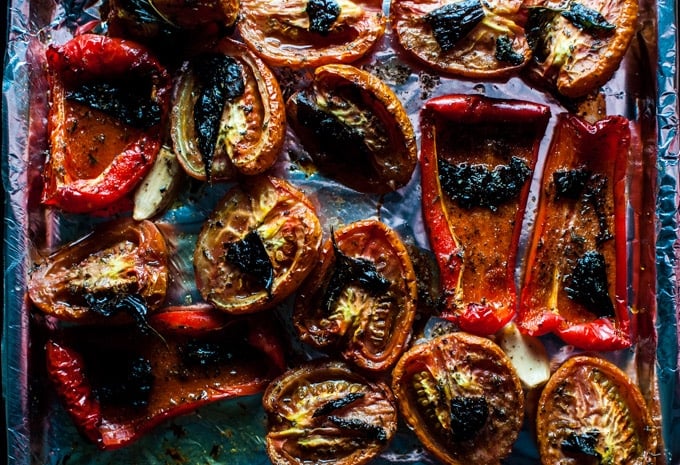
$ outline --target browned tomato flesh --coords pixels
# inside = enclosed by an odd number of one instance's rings
[[[397,428],[397,412],[393,397],[387,385],[380,382],[370,382],[341,362],[320,361],[289,370],[271,383],[263,395],[263,405],[268,418],[268,429],[266,437],[267,452],[274,465],[290,465],[332,463],[338,465],[360,465],[368,463],[386,448]]]
[[[368,52],[377,40],[383,35],[385,26],[381,0],[241,0],[242,17],[238,24],[238,29],[244,41],[270,65],[295,68],[314,67],[330,63],[347,63],[358,59]]]
[[[527,69],[529,76],[541,83],[557,90],[560,94],[571,98],[582,97],[606,83],[618,68],[629,46],[637,26],[638,0],[583,0],[579,2],[572,0],[527,0],[524,5],[528,12],[527,35],[534,55],[530,65]]]
[[[657,463],[657,429],[646,407],[646,403],[639,389],[621,369],[604,359],[583,355],[569,359],[557,369],[542,392],[539,402],[537,421],[537,435],[541,460],[544,465],[603,464],[632,465],[652,465]]]
[[[417,161],[417,150],[414,132],[408,116],[398,98],[388,86],[375,76],[349,65],[328,65],[315,69],[313,85],[294,94],[286,103],[290,122],[320,172],[358,191],[370,193],[384,193],[392,191],[407,184],[411,178]]]
[[[205,86],[202,78],[190,61],[185,63],[175,88],[171,120],[171,134],[175,151],[183,168],[190,176],[202,180],[207,179],[205,158],[210,159],[209,181],[223,181],[234,179],[240,174],[251,175],[262,173],[273,165],[283,144],[286,129],[283,97],[277,81],[270,69],[256,56],[243,45],[230,39],[223,39],[213,48],[201,52],[205,54],[221,54],[234,60],[239,71],[239,84],[244,86],[242,92],[215,110],[215,116],[220,125],[214,135],[214,149],[212,153],[202,153],[199,141],[200,134],[195,117],[196,102]],[[201,59],[201,54],[197,52],[196,60]]]
[[[390,16],[399,41],[406,51],[420,61],[439,71],[466,77],[485,78],[503,77],[515,72],[529,61],[531,53],[523,28],[524,19],[521,0],[502,1],[458,0],[454,1],[440,0],[392,0],[390,7]]]
[[[459,332],[441,336],[415,346],[406,352],[399,361],[393,371],[392,388],[404,418],[428,451],[444,463],[455,465],[481,465],[500,464],[500,460],[509,454],[521,427],[524,414],[524,396],[520,382],[509,359],[500,348],[488,339]]]
[[[200,232],[194,254],[194,267],[197,287],[204,299],[219,309],[233,314],[248,313],[270,308],[280,302],[294,292],[316,263],[322,236],[320,222],[310,201],[303,193],[286,181],[279,178],[261,176],[252,178],[230,190],[218,205]]]
[[[339,349],[344,358],[362,368],[378,371],[384,370],[393,365],[407,346],[416,309],[417,293],[415,274],[408,252],[396,232],[378,220],[365,220],[350,224],[336,231],[333,238],[327,241],[322,251],[319,264],[302,286],[295,303],[294,322],[301,340],[319,348]]]
[[[63,320],[78,321],[91,321],[107,316],[92,309],[92,300],[112,300],[133,296],[140,299],[148,312],[160,307],[165,299],[168,283],[168,253],[165,239],[156,226],[150,221],[135,222],[131,220],[120,220],[103,225],[88,235],[72,243],[65,245],[52,254],[38,262],[29,272],[28,295],[32,302],[42,311]]]

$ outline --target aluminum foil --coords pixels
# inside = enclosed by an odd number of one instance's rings
[[[45,210],[39,206],[40,172],[48,146],[46,130],[47,103],[43,53],[47,44],[66,42],[78,29],[99,21],[99,0],[9,0],[9,40],[4,61],[2,175],[5,198],[2,378],[7,420],[8,458],[10,464],[236,464],[269,464],[264,448],[265,418],[258,395],[220,402],[166,422],[136,443],[117,451],[101,451],[81,438],[47,382],[42,351],[46,335],[44,322],[31,310],[25,295],[27,270],[36,254],[83,235],[100,219]],[[635,225],[629,246],[644,271],[640,280],[630,283],[631,301],[636,304],[635,324],[640,335],[633,349],[607,355],[639,383],[661,425],[665,463],[680,464],[680,381],[678,373],[679,247],[678,99],[676,4],[673,0],[641,1],[640,28],[619,71],[604,88],[608,114],[621,114],[631,119],[641,146],[640,180],[645,199],[642,206],[629,208],[630,223]],[[338,224],[376,216],[422,247],[429,247],[420,212],[420,182],[418,170],[409,185],[385,197],[364,196],[299,167],[292,155],[303,151],[290,130],[282,155],[271,172],[299,184],[318,206],[325,232]],[[381,77],[397,94],[410,115],[414,128],[418,129],[418,113],[425,99],[451,93],[482,94],[487,96],[523,99],[549,105],[553,115],[541,147],[541,161],[545,154],[556,115],[565,109],[549,94],[533,89],[518,77],[500,82],[480,82],[447,78],[414,64],[399,52],[389,29],[371,55],[355,64]],[[168,303],[185,303],[199,299],[193,284],[191,254],[197,232],[228,185],[209,186],[191,181],[170,209],[156,220],[180,251],[172,258],[176,283]],[[388,449],[373,464],[435,464],[409,429],[402,425]],[[510,457],[502,463],[510,465],[534,464],[540,462],[531,430],[524,427]],[[554,357],[564,356],[565,348],[551,338],[544,340]],[[276,72],[283,82],[306,76],[280,68]],[[290,301],[274,312],[286,324]],[[311,355],[300,349],[301,359]]]

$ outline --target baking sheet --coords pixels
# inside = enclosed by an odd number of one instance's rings
[[[142,440],[118,451],[101,451],[81,438],[48,385],[41,363],[44,327],[31,312],[25,298],[25,280],[29,251],[56,246],[87,232],[96,220],[84,215],[64,215],[39,208],[40,171],[46,148],[46,84],[41,70],[45,45],[65,42],[79,28],[98,20],[98,1],[77,0],[11,0],[9,7],[10,39],[6,50],[3,84],[3,184],[5,191],[4,274],[3,391],[7,415],[8,457],[10,463],[82,464],[161,463],[253,464],[268,463],[263,444],[265,425],[259,395],[221,402],[163,424]],[[608,114],[622,114],[633,120],[642,149],[641,186],[648,202],[640,211],[631,207],[630,216],[638,232],[629,240],[644,270],[638,283],[631,283],[631,294],[640,310],[634,317],[640,336],[634,350],[606,354],[636,378],[647,397],[660,399],[652,404],[663,419],[662,429],[667,463],[680,464],[680,391],[678,380],[678,260],[678,144],[676,3],[672,1],[641,1],[640,29],[618,73],[604,88]],[[333,225],[375,215],[421,245],[427,246],[420,211],[419,179],[418,172],[406,187],[383,198],[362,195],[300,169],[286,154],[299,150],[293,134],[289,132],[283,155],[272,171],[302,186],[318,205],[325,232]],[[395,89],[417,129],[419,108],[426,99],[450,92],[525,99],[550,105],[553,115],[540,152],[544,155],[554,120],[563,107],[549,95],[530,88],[518,77],[502,82],[465,81],[443,77],[421,68],[394,51],[390,29],[372,55],[356,64],[375,73]],[[186,251],[175,259],[178,271],[189,285],[175,290],[172,300],[195,299],[189,250],[199,227],[228,185],[210,187],[191,182],[178,201],[159,221],[173,230],[183,232],[180,249]],[[374,464],[433,463],[410,432],[403,426],[388,450]],[[538,463],[538,456],[531,432],[525,428],[505,464],[518,465]],[[544,339],[555,355],[564,349],[555,339]],[[276,312],[285,321],[286,306]],[[276,70],[281,77],[288,77],[286,70]]]

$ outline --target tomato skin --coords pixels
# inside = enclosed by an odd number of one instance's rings
[[[283,179],[266,176],[260,176],[248,179],[228,192],[204,225],[198,238],[194,256],[194,265],[197,287],[204,299],[219,309],[232,314],[250,313],[271,308],[293,293],[309,273],[316,262],[321,242],[321,226],[312,204],[303,193]],[[273,280],[269,292],[261,286],[253,283],[249,276],[238,268],[237,264],[226,260],[226,247],[241,240],[251,233],[256,233],[261,239],[273,269]]]
[[[522,1],[514,0],[503,2],[498,1],[482,2],[485,18],[466,35],[459,40],[451,50],[443,51],[435,38],[432,28],[425,19],[426,14],[452,3],[442,0],[395,0],[390,3],[390,16],[393,27],[401,46],[413,57],[422,63],[440,72],[471,78],[493,79],[507,77],[516,72],[528,63],[531,57],[531,50],[526,39],[523,27],[526,14],[521,10]],[[517,63],[502,61],[497,58],[497,39],[504,36],[511,42],[513,51],[517,54]]]
[[[597,431],[597,441],[593,447],[601,456],[602,463],[614,463],[624,465],[652,465],[657,463],[658,430],[646,406],[646,402],[639,389],[621,369],[604,359],[587,355],[579,355],[571,358],[562,364],[551,377],[540,396],[537,420],[537,437],[542,464],[548,465],[563,465],[575,463],[573,453],[565,452],[563,442],[572,434],[582,434]]]
[[[285,107],[281,90],[275,76],[262,60],[251,52],[242,44],[230,39],[223,39],[213,48],[196,52],[211,52],[222,53],[235,59],[243,69],[246,85],[245,94],[234,101],[229,103],[230,107],[242,113],[247,133],[236,140],[229,142],[232,152],[223,150],[214,159],[213,164],[223,167],[211,171],[211,181],[225,181],[236,178],[241,174],[254,175],[262,173],[273,165],[283,145],[286,127]],[[194,85],[188,84],[195,80],[188,64],[182,68],[185,72],[175,88],[173,108],[171,112],[171,134],[175,151],[182,166],[189,175],[200,180],[206,180],[205,166],[196,142],[196,133],[193,121]]]
[[[325,360],[307,363],[289,370],[270,383],[263,396],[263,406],[268,418],[268,431],[265,439],[268,456],[274,465],[299,465],[307,463],[333,463],[339,465],[362,465],[368,463],[387,447],[397,429],[397,412],[394,397],[386,384],[368,380],[342,362]],[[353,421],[362,425],[345,427],[339,419]],[[352,399],[346,403],[342,399]],[[335,402],[335,407],[328,408]]]
[[[417,163],[417,151],[415,135],[407,113],[395,93],[380,79],[367,72],[350,65],[332,64],[315,69],[313,85],[291,96],[286,104],[290,122],[320,171],[325,175],[361,192],[382,194],[396,190],[409,182]],[[314,105],[341,124],[350,127],[354,118],[370,121],[363,126],[362,142],[367,146],[365,152],[349,143],[338,153],[334,152],[340,143],[327,135],[316,133],[316,128],[303,121],[299,100],[300,96],[314,101]],[[334,140],[329,145],[327,140]],[[344,109],[349,115],[343,114]]]
[[[616,350],[630,346],[631,340],[627,293],[626,207],[625,180],[630,143],[629,121],[622,117],[611,116],[592,125],[574,116],[562,114],[558,120],[545,164],[534,233],[530,243],[517,323],[521,331],[533,335],[541,335],[553,331],[567,343],[586,350]],[[566,290],[568,284],[565,277],[573,273],[572,264],[583,250],[597,250],[605,260],[608,298],[612,306],[612,315],[597,315],[586,305],[570,297]],[[587,206],[583,196],[576,200],[557,199],[554,179],[557,173],[573,169],[586,171],[607,180],[600,215],[595,207],[583,210]],[[609,235],[602,240],[598,238],[603,227]]]
[[[378,0],[358,0],[353,3],[361,9],[340,22],[337,28],[333,28],[325,35],[308,31],[307,27],[299,26],[300,22],[309,23],[305,10],[307,3],[301,0],[276,0],[272,1],[254,0],[241,0],[242,17],[238,23],[238,31],[250,49],[262,57],[269,65],[290,67],[294,69],[315,67],[331,63],[347,63],[357,60],[367,53],[383,34],[386,20],[382,12],[382,2]]]
[[[168,283],[168,253],[165,239],[156,226],[150,221],[135,222],[129,219],[104,224],[95,231],[76,241],[62,247],[41,261],[30,271],[27,289],[29,298],[43,312],[65,321],[100,322],[105,318],[119,319],[124,316],[104,317],[95,313],[84,300],[84,293],[138,294],[143,299],[149,312],[159,308],[165,299]]]
[[[373,371],[384,371],[393,365],[405,349],[410,338],[412,325],[416,310],[417,292],[415,272],[407,251],[398,235],[389,227],[377,220],[363,220],[346,226],[334,232],[334,239],[338,249],[348,257],[370,261],[390,283],[388,290],[377,296],[371,296],[369,292],[348,284],[343,290],[366,295],[357,299],[365,298],[369,308],[359,308],[359,313],[349,321],[334,321],[331,315],[327,315],[324,305],[325,291],[337,266],[337,259],[331,239],[325,242],[318,265],[302,286],[295,303],[293,320],[301,340],[317,348],[339,348],[344,359],[362,368]],[[380,333],[380,342],[374,341]],[[362,303],[350,302],[360,307]],[[386,298],[384,305],[381,300]]]
[[[427,450],[443,463],[455,465],[472,464],[500,464],[501,459],[510,454],[512,446],[519,433],[524,415],[524,394],[519,380],[510,361],[501,349],[488,339],[461,332],[456,332],[443,335],[414,346],[403,355],[392,372],[392,389],[397,399],[402,416]],[[452,402],[459,398],[485,399],[489,415],[477,425],[478,430],[473,434],[457,439],[455,435],[461,433],[454,427]]]
[[[484,152],[482,140],[488,141],[489,145],[509,143],[515,135],[502,129],[512,124],[522,128],[523,138],[514,144],[512,149],[532,169],[535,163],[541,138],[550,115],[548,107],[528,102],[490,99],[476,96],[450,95],[429,100],[421,114],[421,158],[422,208],[429,239],[440,270],[446,308],[442,316],[455,322],[464,330],[479,335],[493,334],[513,318],[515,311],[515,298],[514,269],[523,215],[530,183],[525,181],[516,199],[498,207],[496,211],[489,211],[481,207],[466,209],[455,204],[443,190],[439,162],[444,153],[456,162],[467,162],[473,149]],[[456,127],[459,135],[478,134],[463,141],[455,134],[443,140],[445,126]],[[494,158],[484,154],[476,157],[484,163],[499,163]],[[486,267],[486,271],[475,272],[469,263],[474,255],[478,268]],[[500,268],[494,263],[505,263]],[[507,238],[501,246],[501,238]],[[469,163],[476,162],[470,157]]]
[[[213,309],[196,307],[176,308],[150,316],[149,324],[157,333],[144,336],[138,330],[128,327],[104,327],[72,328],[52,337],[46,345],[48,375],[67,411],[80,431],[101,449],[117,449],[133,442],[165,420],[190,412],[201,406],[224,399],[255,394],[264,390],[269,381],[282,372],[282,341],[280,329],[269,321],[256,321],[252,319],[228,319],[226,315]],[[147,404],[140,408],[101,398],[101,391],[107,387],[102,382],[102,370],[115,370],[114,363],[129,356],[140,356],[149,361],[153,380]],[[234,354],[233,358],[211,362],[188,364],[183,357],[187,348],[200,343],[216,344],[225,343],[224,350]],[[111,363],[110,367],[97,367],[101,359]],[[192,327],[193,322],[203,321],[196,327]],[[204,324],[212,319],[214,324]]]
[[[42,197],[43,204],[56,207],[68,212],[79,213],[91,212],[103,209],[119,201],[131,191],[151,168],[161,145],[161,132],[168,110],[171,85],[169,74],[145,48],[133,42],[91,34],[83,34],[59,47],[50,47],[47,52],[47,58],[51,105],[48,118],[51,151],[46,164],[44,176],[45,180]],[[103,79],[130,79],[135,77],[149,79],[152,86],[152,100],[160,109],[161,114],[159,122],[143,130],[128,127],[132,135],[126,135],[125,128],[113,128],[112,124],[99,123],[95,117],[81,116],[80,120],[71,116],[73,105],[66,103],[66,92],[69,87],[92,80]],[[83,172],[83,163],[77,159],[87,158],[87,150],[100,150],[79,142],[74,145],[72,132],[81,130],[74,125],[79,125],[90,131],[91,137],[98,137],[116,140],[121,149],[119,153],[110,154],[111,160],[105,160],[106,165],[93,172]]]

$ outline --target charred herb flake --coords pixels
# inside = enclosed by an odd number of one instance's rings
[[[600,317],[614,317],[614,306],[608,292],[608,287],[605,257],[597,251],[592,250],[586,252],[583,256],[578,259],[571,273],[566,279],[567,283],[564,288],[569,298],[583,305],[592,313]]]
[[[310,20],[309,31],[323,35],[327,35],[330,31],[333,25],[337,20],[340,14],[340,7],[336,0],[309,0],[306,7],[306,12]]]
[[[205,167],[207,179],[210,179],[213,157],[225,104],[241,96],[246,89],[241,67],[238,62],[231,57],[220,54],[205,54],[194,61],[194,73],[200,80],[200,90],[194,108],[194,123],[198,138],[198,143]]]
[[[464,0],[455,3],[451,3],[430,12],[425,16],[425,20],[431,27],[436,41],[444,52],[448,52],[454,48],[456,43],[472,31],[477,24],[481,22],[485,15],[480,0]]]
[[[257,232],[254,230],[247,234],[244,238],[238,241],[226,244],[226,260],[235,265],[243,272],[251,276],[262,287],[266,289],[267,293],[271,296],[271,294],[274,278],[274,269],[261,238]]]
[[[333,272],[324,297],[325,309],[327,313],[330,313],[334,304],[340,296],[345,287],[353,283],[357,284],[372,295],[379,295],[388,291],[390,287],[390,281],[377,271],[375,265],[372,261],[362,258],[357,258],[348,256],[341,251],[337,246],[334,235],[332,235],[333,245],[336,260]]]
[[[600,13],[581,4],[576,2],[571,2],[566,10],[561,11],[561,15],[570,21],[575,26],[580,29],[590,33],[609,33],[614,31],[616,27],[615,25],[607,21],[605,17]]]
[[[326,415],[334,411],[344,407],[364,397],[366,395],[362,392],[353,392],[355,393],[350,393],[345,396],[341,398],[330,401],[326,403],[322,406],[316,409],[313,415],[314,418],[321,416]]]
[[[78,88],[67,90],[65,94],[66,99],[86,105],[93,109],[101,111],[118,119],[131,126],[139,128],[146,129],[160,123],[161,117],[161,108],[151,97],[151,91],[150,86],[138,85],[132,85],[132,83],[122,82],[92,81],[81,84]]]
[[[333,416],[328,416],[329,420],[335,425],[341,428],[360,432],[367,436],[370,440],[375,440],[382,443],[387,441],[387,433],[384,428],[366,422],[360,419],[352,418],[344,418]]]
[[[471,439],[475,437],[483,427],[489,415],[489,410],[487,402],[484,397],[473,397],[457,396],[452,399],[450,405],[451,432],[455,441],[463,441]]]
[[[507,36],[503,35],[498,37],[496,41],[496,46],[495,57],[497,61],[508,63],[511,65],[516,66],[521,65],[524,61],[524,55],[515,51],[512,47],[512,40]]]
[[[439,175],[443,189],[452,200],[457,201],[462,208],[469,209],[477,206],[489,208],[494,211],[502,204],[516,197],[531,174],[531,170],[523,160],[517,157],[512,157],[509,165],[500,165],[491,170],[486,165],[478,164],[461,163],[456,165],[451,164],[443,160],[438,160]]]

